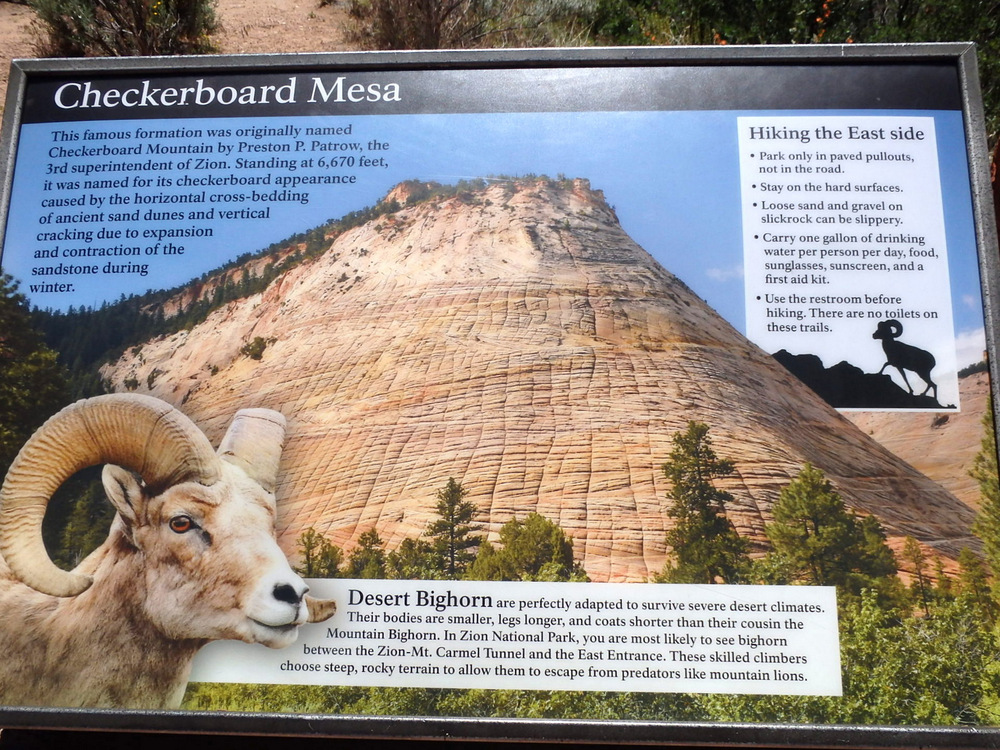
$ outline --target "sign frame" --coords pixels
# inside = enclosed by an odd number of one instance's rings
[[[8,223],[21,124],[30,87],[41,82],[85,75],[89,77],[236,74],[296,72],[432,71],[573,69],[586,68],[696,68],[711,72],[727,66],[758,71],[793,66],[939,66],[958,78],[964,123],[974,224],[977,243],[993,401],[1000,405],[1000,357],[996,356],[1000,297],[1000,265],[989,175],[989,162],[974,45],[966,43],[890,45],[834,45],[513,50],[382,53],[350,53],[60,60],[14,60],[0,140],[0,247]],[[1000,727],[835,726],[621,721],[485,719],[450,717],[341,716],[133,710],[0,707],[0,724],[9,727],[248,735],[248,734],[366,739],[454,739],[502,742],[581,742],[586,743],[736,745],[783,747],[816,747],[838,745],[881,748],[926,745],[969,748],[1000,745]],[[886,93],[884,89],[873,95],[873,102]]]

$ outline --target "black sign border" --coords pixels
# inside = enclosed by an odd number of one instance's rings
[[[3,125],[0,131],[0,245],[9,208],[18,129],[25,111],[27,84],[70,76],[119,77],[267,72],[333,72],[574,68],[711,67],[732,66],[762,70],[795,66],[908,66],[940,68],[957,77],[965,123],[972,201],[980,265],[994,409],[1000,404],[1000,358],[997,354],[1000,301],[1000,255],[989,175],[989,161],[974,44],[957,42],[935,44],[592,48],[468,51],[385,52],[160,57],[148,58],[21,59],[12,61]],[[360,740],[453,740],[507,742],[762,747],[830,747],[871,748],[924,747],[979,748],[1000,747],[1000,727],[936,727],[627,721],[488,719],[453,717],[342,716],[304,714],[0,707],[0,726],[25,729],[100,730],[115,732],[188,733],[208,735],[345,738]],[[896,108],[876,94],[878,108]]]

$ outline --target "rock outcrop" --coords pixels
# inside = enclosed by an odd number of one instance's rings
[[[121,390],[127,379],[184,409],[215,438],[235,409],[251,405],[279,409],[290,419],[280,487],[282,544],[291,551],[298,535],[311,526],[348,550],[361,533],[374,527],[391,549],[405,537],[419,535],[433,516],[437,492],[452,476],[465,487],[492,535],[510,518],[536,511],[558,523],[575,541],[575,553],[594,580],[638,581],[658,571],[664,563],[669,488],[661,470],[675,435],[692,420],[708,423],[718,456],[734,460],[737,473],[717,483],[736,497],[727,513],[741,534],[759,542],[778,492],[808,461],[822,469],[854,509],[878,516],[891,535],[911,535],[951,556],[967,543],[972,510],[863,433],[745,338],[627,236],[601,194],[584,181],[531,180],[497,182],[482,190],[407,205],[339,235],[326,253],[285,273],[260,295],[228,304],[196,328],[133,348],[102,373]],[[258,360],[240,353],[242,347],[256,340]]]
[[[989,375],[984,371],[959,378],[960,411],[951,413],[931,413],[912,411],[906,413],[890,412],[853,412],[844,414],[861,430],[946,489],[971,508],[979,509],[981,497],[979,484],[969,474],[981,445],[983,434],[982,417],[986,411],[989,392]]]

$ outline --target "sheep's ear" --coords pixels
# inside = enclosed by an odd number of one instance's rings
[[[102,480],[107,496],[118,512],[127,527],[132,528],[137,524],[139,503],[142,496],[142,488],[138,479],[134,474],[119,466],[107,464],[102,471]]]

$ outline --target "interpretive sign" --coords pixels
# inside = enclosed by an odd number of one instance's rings
[[[745,242],[748,301],[747,329],[750,339],[772,352],[794,344],[798,351],[809,351],[829,362],[851,360],[872,372],[891,356],[873,347],[862,354],[856,346],[880,323],[894,322],[892,336],[880,336],[885,343],[899,338],[905,327],[931,339],[945,341],[953,337],[952,302],[933,118],[880,117],[790,117],[740,118],[741,173],[746,233],[753,233]],[[944,347],[935,355],[928,352],[926,365],[895,370],[908,387],[907,371],[916,376],[914,384],[942,404],[957,408],[958,391],[955,347]],[[879,407],[863,389],[836,406],[852,406],[850,398],[870,399],[865,408]]]
[[[590,586],[578,584],[454,582],[444,590],[413,581],[354,581],[323,585],[324,594],[345,604],[344,610],[290,653],[279,651],[261,654],[235,642],[217,642],[200,654],[195,679],[245,683],[257,681],[263,670],[283,684],[328,684],[334,674],[339,684],[479,688],[487,681],[495,689],[573,690],[811,695],[841,695],[835,592],[831,587],[714,586],[648,586],[629,584]]]
[[[995,229],[985,208],[984,147],[971,47],[576,50],[15,62],[4,122],[2,288],[18,367],[0,377],[13,405],[4,417],[0,545],[9,570],[0,620],[2,721],[9,725],[130,726],[295,733],[364,734],[362,718],[403,714],[384,734],[486,736],[558,739],[692,739],[707,742],[713,722],[746,722],[752,741],[818,743],[865,726],[868,744],[899,744],[899,725],[993,724],[995,641],[983,581],[980,486],[993,331]],[[961,744],[961,731],[923,729],[920,741]],[[555,718],[555,736],[522,719]]]

